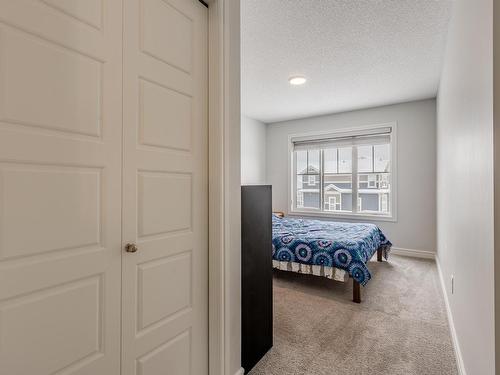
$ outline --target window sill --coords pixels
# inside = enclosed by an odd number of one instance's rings
[[[319,212],[303,211],[295,210],[293,211],[289,211],[288,214],[290,216],[299,216],[308,217],[315,218],[313,217],[320,218],[338,219],[361,220],[379,221],[392,222],[397,222],[396,216],[389,216],[369,214],[342,213],[331,213]]]

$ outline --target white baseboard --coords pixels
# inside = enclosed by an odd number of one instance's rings
[[[420,258],[431,259],[435,259],[435,252],[424,250],[407,249],[403,248],[392,247],[390,253],[393,254],[403,256]]]
[[[446,292],[446,285],[444,279],[438,256],[435,256],[436,262],[444,299],[451,336],[456,359],[457,366],[459,375],[467,375],[464,364],[456,331],[455,329],[453,317],[450,306],[447,293]]]
[[[241,368],[239,370],[238,369],[234,375],[244,375],[244,370],[245,369]]]

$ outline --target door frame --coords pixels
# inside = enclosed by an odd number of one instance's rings
[[[209,369],[210,375],[235,375],[244,374],[241,365],[241,281],[240,260],[241,238],[241,210],[240,135],[241,112],[240,107],[240,0],[208,0],[209,34],[209,211]]]

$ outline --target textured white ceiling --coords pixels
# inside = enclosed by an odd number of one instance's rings
[[[440,0],[242,0],[242,111],[245,115],[267,123],[285,120],[434,97],[437,91],[445,45],[448,22],[453,1]],[[289,86],[288,77],[297,74],[307,76],[308,82],[302,86]]]

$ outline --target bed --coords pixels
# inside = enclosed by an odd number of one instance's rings
[[[372,277],[366,263],[377,253],[377,260],[387,259],[392,244],[375,224],[363,223],[350,223],[283,217],[273,214],[273,239],[272,249],[273,267],[281,270],[320,276],[339,281],[345,281],[348,275],[353,281],[353,302],[361,303],[360,285],[365,286]]]

